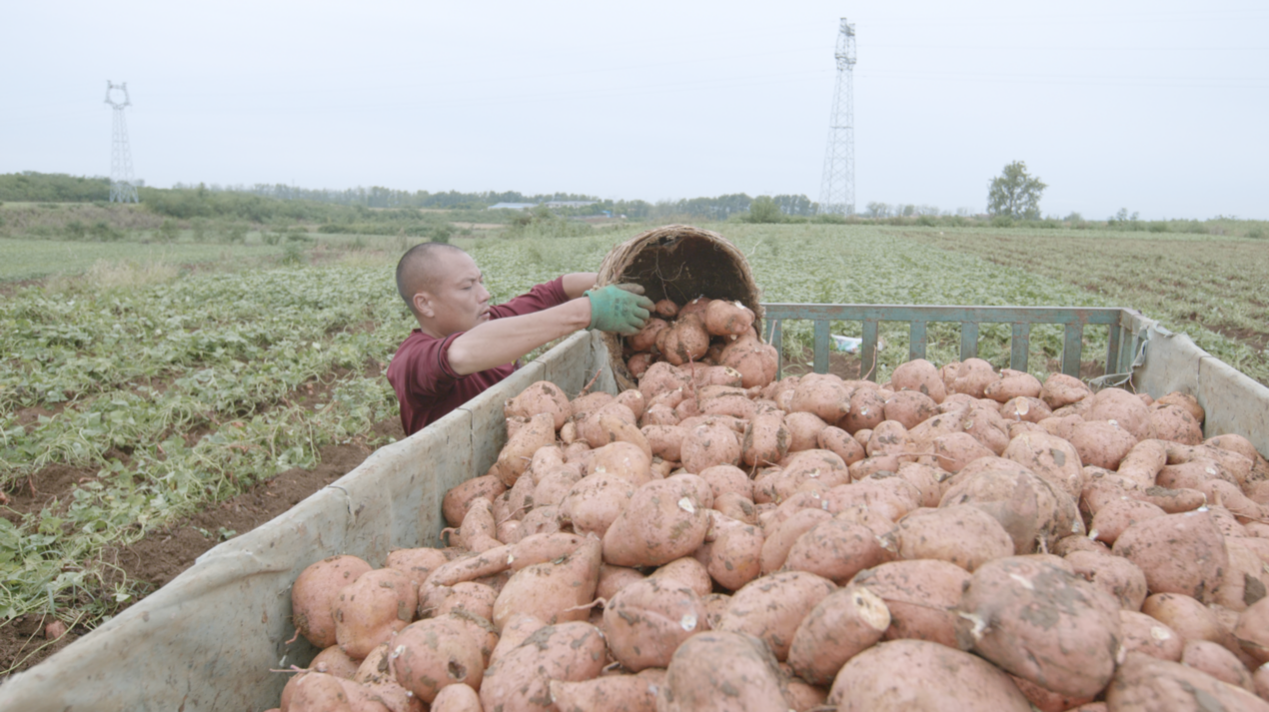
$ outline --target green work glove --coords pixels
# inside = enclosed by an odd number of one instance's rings
[[[644,289],[638,284],[607,285],[606,287],[586,291],[585,295],[589,298],[591,307],[591,320],[588,328],[628,335],[636,334],[644,325],[648,319],[654,306],[653,302],[643,295]]]

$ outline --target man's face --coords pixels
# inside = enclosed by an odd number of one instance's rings
[[[433,314],[428,320],[436,335],[443,337],[461,331],[467,331],[489,319],[489,303],[490,294],[483,285],[483,275],[470,255],[463,252],[447,250],[438,255],[438,262],[434,268],[438,277],[434,280],[432,289],[428,290],[429,304]]]

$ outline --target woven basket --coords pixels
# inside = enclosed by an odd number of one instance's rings
[[[647,296],[654,301],[668,298],[681,305],[699,296],[741,302],[755,313],[754,327],[761,333],[762,310],[759,291],[743,253],[718,233],[684,225],[670,225],[648,231],[612,249],[602,262],[598,275],[598,284],[638,283],[645,288]],[[637,382],[625,365],[624,336],[609,333],[604,335],[616,381],[621,390],[636,388]]]

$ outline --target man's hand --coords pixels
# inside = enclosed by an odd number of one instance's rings
[[[643,295],[644,290],[642,286],[635,284],[620,284],[586,291],[585,295],[590,299],[591,313],[590,328],[627,335],[634,335],[643,327],[649,317],[654,306],[653,302]]]

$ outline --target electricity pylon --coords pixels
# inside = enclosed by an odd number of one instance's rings
[[[105,100],[113,109],[113,116],[110,201],[139,203],[139,198],[137,189],[133,182],[132,167],[124,109],[131,104],[125,82],[117,86],[108,80],[108,87]],[[123,93],[123,99],[121,103],[112,99],[112,91],[117,89]]]
[[[856,62],[856,45],[854,25],[848,23],[846,18],[841,18],[839,35],[835,53],[837,76],[830,121],[827,149],[824,165],[820,201],[820,212],[852,215],[855,209],[853,130],[853,68]]]

